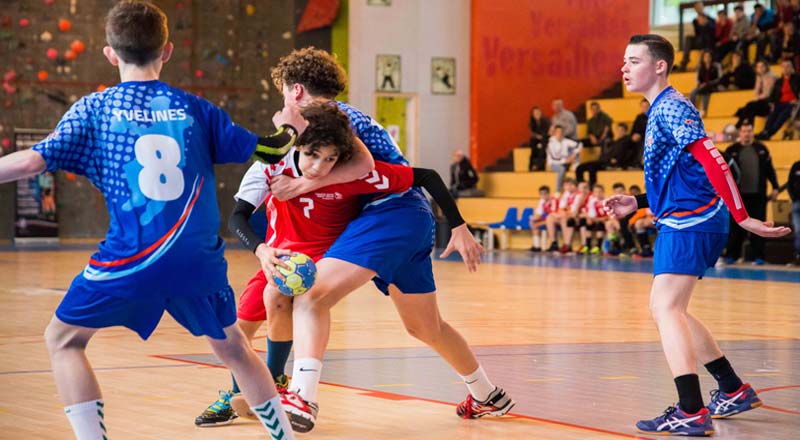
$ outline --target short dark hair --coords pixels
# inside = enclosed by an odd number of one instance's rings
[[[592,189],[600,189],[604,191],[604,187],[603,185],[598,183],[598,184],[593,185]]]
[[[634,190],[640,192],[641,192],[641,188],[637,185],[634,184],[629,187],[629,191],[633,192]]]
[[[733,8],[734,11],[741,10],[739,11],[744,11],[744,8],[740,5],[738,5]]]
[[[350,120],[334,103],[315,103],[304,108],[301,112],[302,116],[309,122],[308,126],[296,141],[297,148],[308,148],[312,152],[326,146],[331,146],[335,148],[339,157],[337,163],[347,162],[352,156],[355,142],[352,128],[350,124]]]
[[[648,50],[651,56],[655,61],[664,60],[667,64],[667,76],[672,68],[674,62],[675,54],[674,48],[668,40],[662,36],[655,34],[637,34],[630,37],[629,45],[644,45],[648,47]]]
[[[616,125],[622,128],[627,132],[628,128],[629,128],[627,123],[623,122],[620,122]]]
[[[538,190],[539,192],[543,191],[550,192],[550,187],[547,185],[541,185]]]
[[[168,41],[169,34],[167,16],[162,10],[149,1],[131,0],[125,0],[116,4],[107,14],[105,29],[107,41],[118,57],[127,63],[143,66],[153,61],[159,57]]]
[[[718,9],[717,15],[723,15],[727,16],[727,11],[724,9],[720,9],[719,11]]]
[[[332,99],[345,90],[347,83],[347,77],[344,70],[329,52],[311,47],[295,50],[281,58],[278,63],[271,71],[271,75],[274,85],[281,91],[284,85],[291,85],[298,84],[304,86],[311,95]]]
[[[562,184],[566,183],[577,184],[576,180],[574,178],[570,177],[565,177],[562,182]]]
[[[599,107],[599,103],[596,101],[591,101],[590,103],[590,107],[594,107],[595,106]]]
[[[764,6],[760,4],[755,4],[753,8],[755,9],[753,10],[760,9],[764,9]]]
[[[555,124],[554,126],[553,124],[553,129],[562,129],[562,131],[564,127],[563,126],[559,124]]]
[[[614,189],[621,188],[624,190],[625,190],[625,186],[624,183],[620,182],[617,182],[613,184],[612,188]]]

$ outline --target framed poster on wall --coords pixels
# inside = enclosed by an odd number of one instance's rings
[[[400,55],[390,55],[380,54],[376,56],[376,90],[380,92],[397,92],[401,91],[401,59]]]
[[[15,246],[26,246],[53,245],[58,243],[58,228],[56,206],[56,183],[54,173],[47,172],[30,178],[17,181],[15,196],[15,227],[14,242]],[[14,129],[14,142],[16,151],[27,150],[38,143],[49,134],[50,130],[28,129]]]
[[[455,58],[443,57],[433,57],[431,63],[431,92],[434,94],[455,94],[456,88],[455,78],[456,68],[456,62]]]

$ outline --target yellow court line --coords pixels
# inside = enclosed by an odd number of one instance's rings
[[[764,377],[775,376],[779,376],[782,374],[775,372],[776,373],[769,372],[771,373],[743,373],[742,376],[747,377]]]
[[[624,380],[639,379],[639,377],[637,376],[625,375],[627,376],[601,376],[600,379],[607,380]]]
[[[527,382],[554,382],[564,380],[561,378],[553,377],[551,378],[538,378],[526,379]]]
[[[408,387],[414,385],[412,384],[376,384],[375,387]]]

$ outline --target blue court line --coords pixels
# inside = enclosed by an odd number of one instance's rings
[[[653,264],[652,259],[623,259],[616,257],[581,256],[575,255],[569,256],[555,255],[517,251],[494,251],[484,256],[483,261],[485,263],[569,269],[576,269],[623,272],[632,273],[653,273]],[[800,283],[800,271],[790,269],[778,270],[762,267],[754,268],[732,267],[711,268],[706,272],[705,277],[747,280]],[[437,249],[434,259],[445,261],[463,261],[460,256],[455,253],[443,259],[438,257],[441,250]]]
[[[187,367],[194,366],[190,364],[177,364],[175,365],[171,364],[169,365],[136,366],[124,367],[113,367],[93,368],[94,371],[113,371],[126,370],[149,369],[170,368]],[[52,373],[52,370],[25,370],[21,371],[4,371],[0,372],[0,375],[10,375],[31,374]]]

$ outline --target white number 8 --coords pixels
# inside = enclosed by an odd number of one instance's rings
[[[142,194],[149,199],[160,201],[170,201],[179,198],[184,190],[184,179],[182,171],[178,167],[181,157],[180,147],[174,138],[163,135],[144,135],[139,138],[134,146],[136,158],[143,168],[139,174],[138,181]]]

